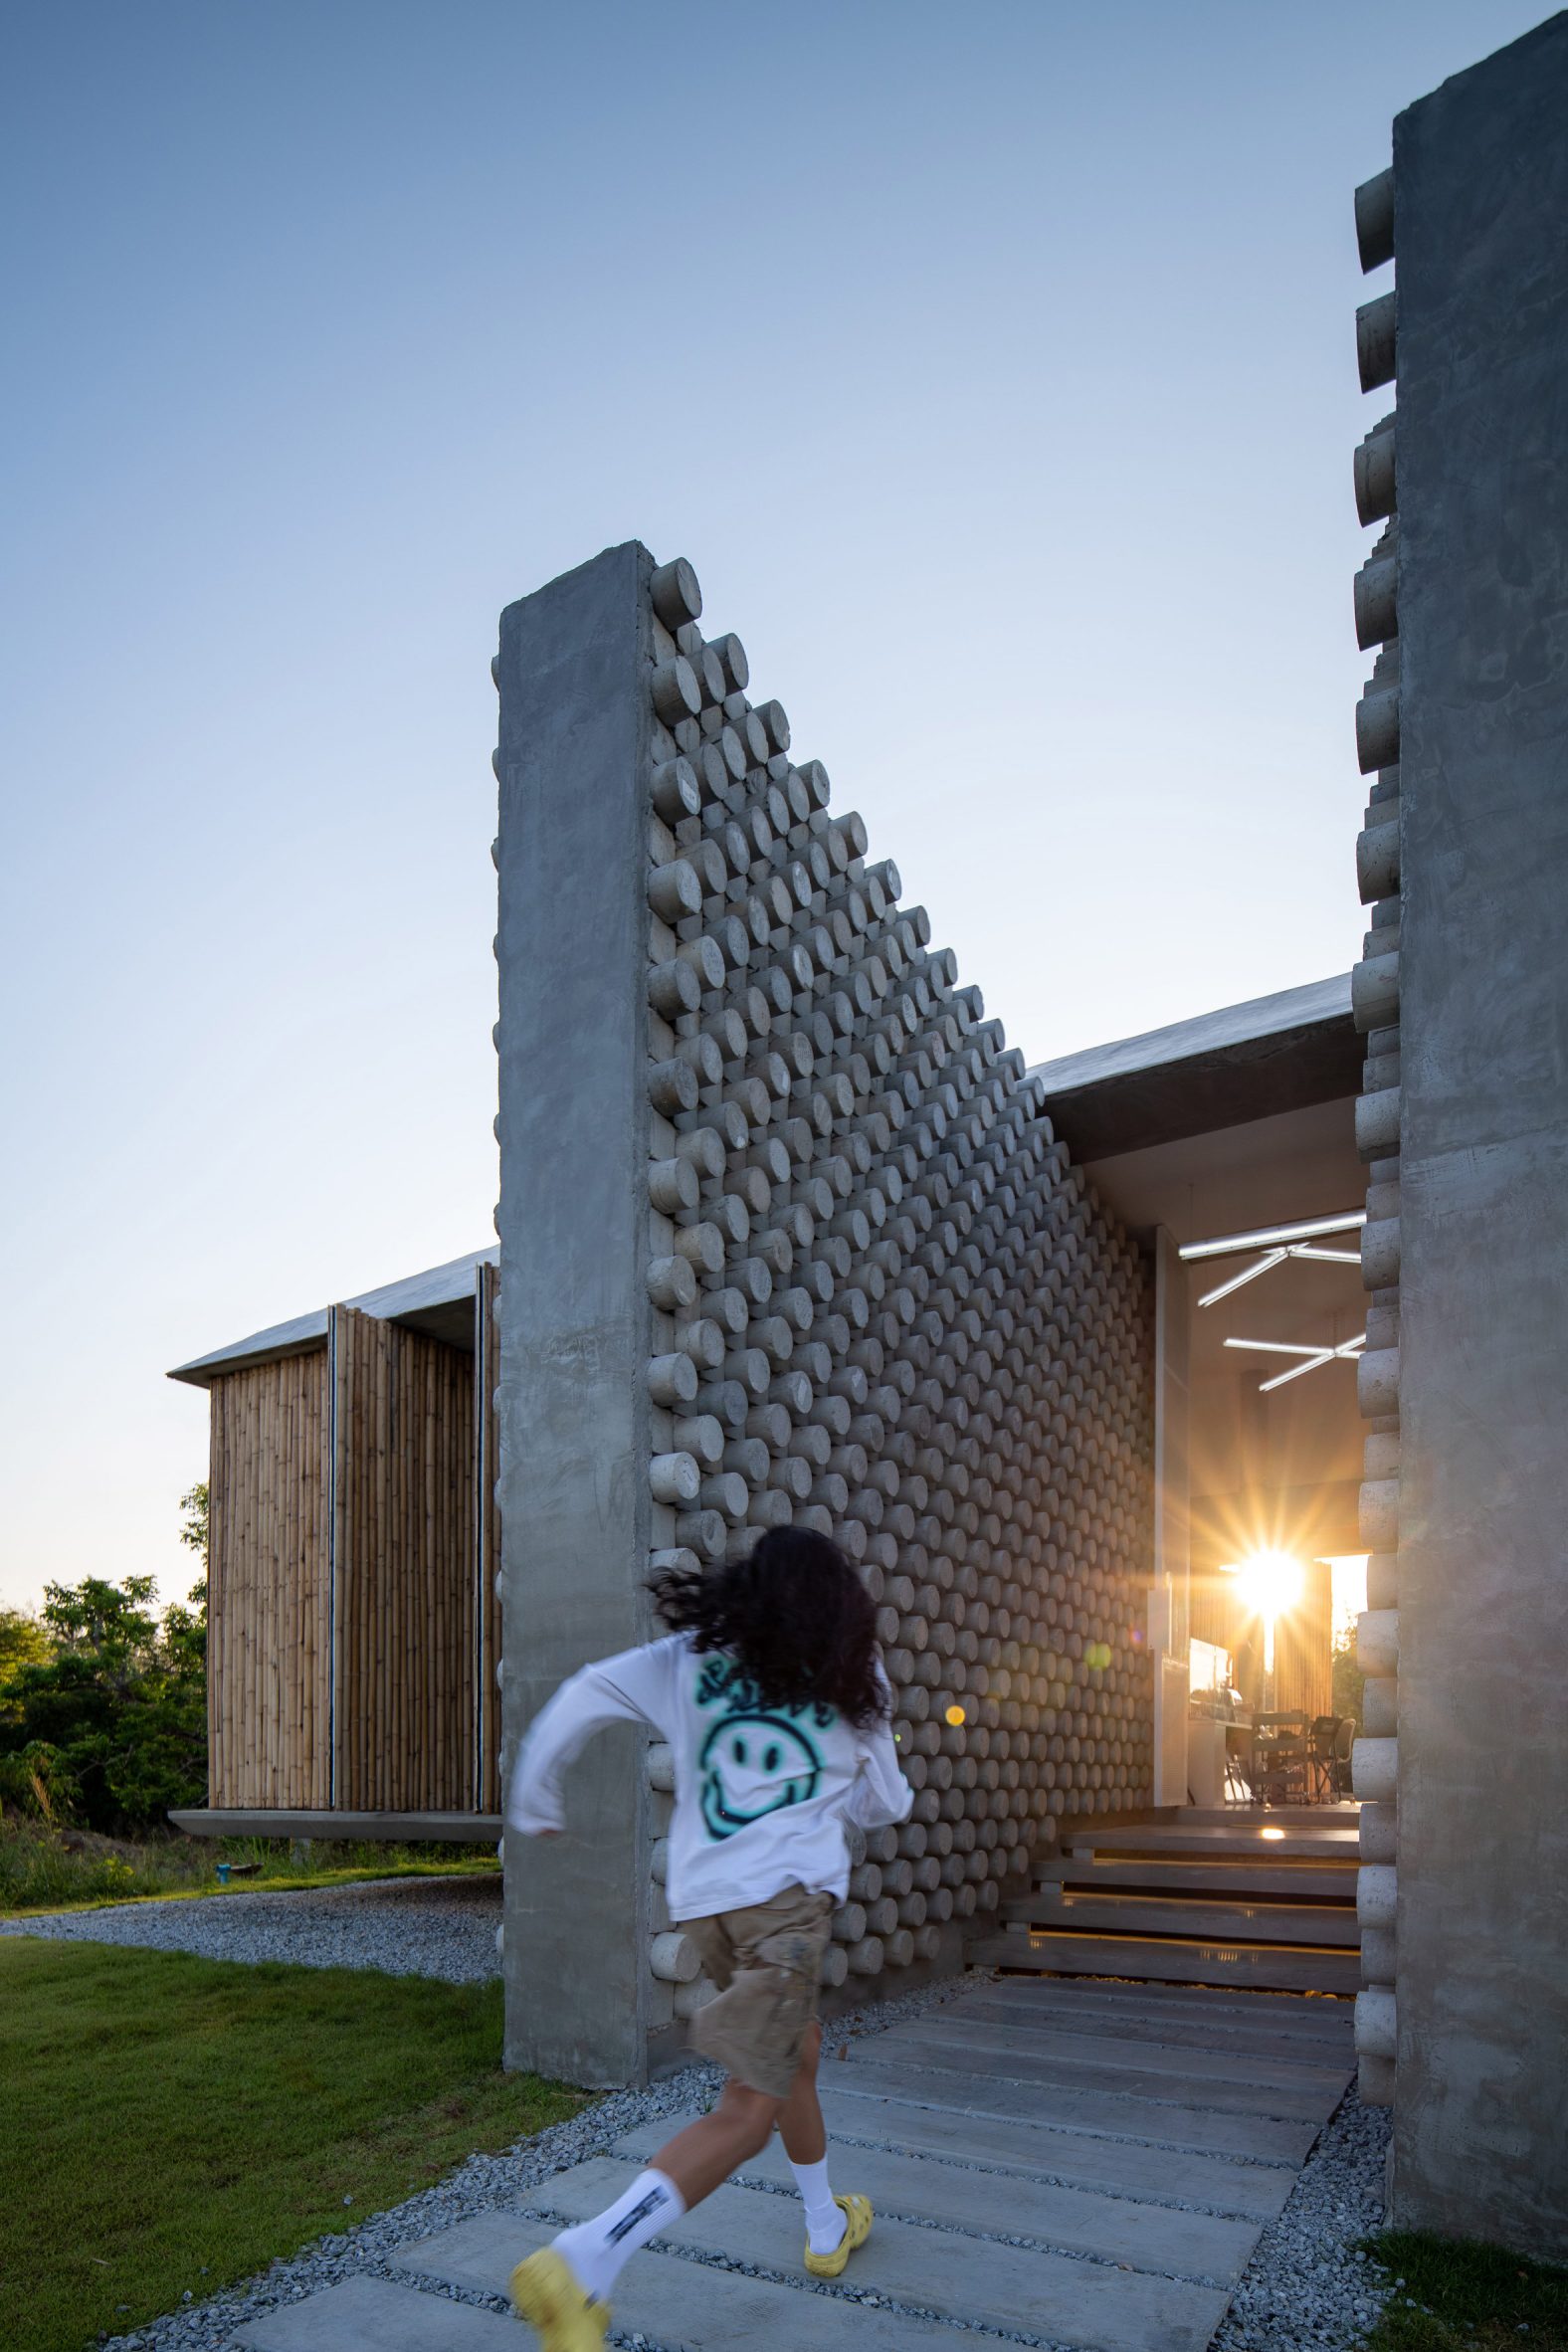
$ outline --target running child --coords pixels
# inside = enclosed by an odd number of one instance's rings
[[[815,1532],[782,1527],[765,1533],[745,1560],[713,1572],[665,1571],[651,1585],[668,1637],[584,1668],[562,1685],[534,1722],[516,1762],[506,1817],[508,1832],[548,1836],[562,1831],[561,1774],[595,1731],[619,1719],[648,1723],[673,1747],[676,1787],[666,1887],[670,1913],[695,1945],[718,1995],[692,2019],[690,2043],[728,2074],[718,2106],[675,2136],[616,2203],[521,2261],[510,2280],[514,2308],[537,2329],[544,2352],[600,2352],[610,2318],[608,2295],[625,2260],[762,2150],[777,2125],[806,2209],[805,2267],[816,2276],[838,2276],[873,2226],[869,2199],[832,2193],[815,2075],[822,2034],[816,2020],[818,1979],[834,1908],[849,1892],[848,1825],[873,1828],[904,1821],[912,1803],[889,1730],[890,1693],[876,1650],[874,1605],[840,1547]]]

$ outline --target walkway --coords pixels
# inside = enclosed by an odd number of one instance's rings
[[[630,2265],[615,2310],[616,2334],[681,2352],[723,2352],[744,2343],[791,2352],[975,2352],[975,2329],[1104,2352],[1204,2352],[1262,2230],[1281,2209],[1317,2133],[1343,2095],[1353,2064],[1348,2004],[1281,1995],[1221,1993],[1079,1981],[1013,1979],[986,1985],[913,2021],[860,2037],[823,2073],[837,2184],[869,2193],[880,2216],[872,2240],[838,2286],[814,2287],[799,2266],[804,2225],[778,2146]],[[675,2126],[668,2121],[631,2132],[614,2150],[540,2184],[521,2213],[495,2210],[401,2251],[393,2265],[407,2279],[357,2278],[271,2313],[240,2332],[251,2352],[518,2352],[519,2330],[493,2305],[448,2300],[433,2288],[497,2299],[519,2255],[613,2197]]]

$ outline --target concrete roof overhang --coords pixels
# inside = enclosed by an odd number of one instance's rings
[[[1081,1165],[1352,1096],[1359,1090],[1364,1043],[1353,1028],[1349,974],[1215,1011],[1195,1019],[1037,1066],[1031,1074],[1045,1083],[1052,1124]]]
[[[498,1245],[488,1248],[361,1294],[341,1302],[381,1319],[399,1322],[455,1345],[472,1346],[476,1268],[498,1263]],[[322,1307],[214,1350],[170,1371],[169,1378],[205,1387],[219,1374],[307,1352],[326,1344],[329,1309]]]

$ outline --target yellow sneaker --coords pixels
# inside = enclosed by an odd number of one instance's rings
[[[864,2245],[870,2234],[874,2216],[870,2200],[863,2195],[853,2193],[846,2196],[836,2196],[834,2201],[846,2215],[846,2229],[840,2244],[832,2253],[821,2254],[812,2252],[808,2239],[804,2257],[806,2270],[815,2276],[836,2277],[844,2271],[850,2254]]]
[[[543,2352],[602,2352],[610,2317],[610,2305],[589,2297],[564,2257],[549,2246],[529,2255],[513,2269],[508,2287],[516,2314],[536,2329]]]

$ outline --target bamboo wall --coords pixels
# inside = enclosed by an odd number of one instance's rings
[[[461,1811],[475,1808],[476,1583],[475,1552],[474,1362],[465,1351],[340,1305],[332,1310],[334,1462],[333,1524],[335,1805],[344,1809]]]
[[[209,1615],[209,1802],[214,1808],[246,1805],[314,1808],[330,1803],[329,1698],[330,1680],[327,1351],[323,1349],[216,1377],[211,1388]]]
[[[496,1492],[498,1470],[498,1427],[494,1403],[499,1373],[498,1269],[483,1263],[477,1270],[475,1377],[476,1531],[479,1565],[479,1644],[477,1665],[480,1810],[492,1813],[501,1811],[501,1699],[496,1667],[501,1656],[500,1521]]]

